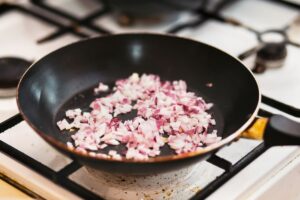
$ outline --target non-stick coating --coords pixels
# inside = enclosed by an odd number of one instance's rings
[[[191,90],[195,91],[201,95],[208,101],[214,103],[213,115],[216,117],[218,134],[225,138],[235,132],[246,123],[256,110],[258,104],[259,94],[256,82],[251,74],[239,61],[219,50],[204,44],[190,40],[175,37],[151,34],[123,34],[96,38],[83,41],[65,47],[46,56],[32,66],[23,77],[18,88],[18,101],[19,109],[28,123],[45,139],[61,151],[75,158],[83,163],[103,170],[121,173],[129,173],[133,171],[137,174],[154,173],[179,168],[209,156],[210,152],[183,159],[172,159],[162,162],[137,163],[133,162],[119,162],[97,159],[77,154],[67,150],[59,141],[65,142],[69,138],[58,130],[56,123],[63,115],[63,111],[69,107],[82,107],[88,105],[93,97],[89,95],[77,95],[100,82],[111,83],[118,79],[127,77],[134,72],[158,74],[164,80],[185,80]],[[208,87],[207,83],[212,83],[213,87]]]

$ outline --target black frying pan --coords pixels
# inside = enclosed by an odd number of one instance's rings
[[[238,137],[243,130],[249,126],[256,116],[260,99],[259,88],[252,74],[238,60],[215,48],[192,40],[163,35],[147,34],[124,34],[120,35],[108,36],[90,39],[69,45],[51,53],[32,65],[20,81],[18,89],[18,106],[23,117],[40,136],[57,149],[84,164],[98,169],[116,173],[137,174],[150,174],[181,168],[207,158],[221,147]],[[216,128],[219,135],[223,138],[221,142],[207,147],[200,151],[175,156],[168,148],[163,149],[163,155],[144,161],[125,160],[119,161],[91,157],[85,154],[69,150],[64,143],[70,140],[69,134],[61,134],[55,123],[62,118],[67,109],[76,107],[87,108],[89,104],[95,97],[92,92],[92,88],[96,86],[98,82],[111,83],[118,79],[127,77],[134,72],[158,74],[164,80],[176,80],[181,79],[187,81],[190,90],[195,91],[207,101],[215,104],[211,111],[217,122]],[[212,83],[214,87],[207,87],[207,83]]]

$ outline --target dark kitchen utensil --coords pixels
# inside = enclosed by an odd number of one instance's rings
[[[223,146],[231,142],[240,135],[242,131],[246,129],[256,117],[260,100],[259,88],[251,72],[236,59],[220,50],[205,44],[191,40],[172,36],[151,34],[121,34],[119,35],[107,36],[90,39],[69,45],[51,53],[32,65],[30,69],[26,72],[19,84],[17,100],[20,112],[24,118],[29,124],[40,136],[57,149],[84,164],[102,170],[115,173],[132,174],[151,174],[178,169],[207,158]],[[206,101],[214,103],[212,112],[217,122],[216,128],[223,139],[219,142],[198,151],[174,156],[170,150],[165,150],[164,155],[144,161],[127,160],[117,161],[110,159],[96,158],[67,148],[65,142],[70,139],[68,134],[61,134],[55,123],[62,118],[67,108],[86,108],[94,97],[91,90],[98,82],[111,83],[120,78],[129,77],[133,72],[158,74],[162,79],[171,80],[186,80],[190,90],[194,91],[204,97]],[[271,127],[275,127],[279,132],[286,131],[294,134],[296,143],[300,144],[298,133],[299,127],[292,122],[285,123],[276,128],[278,122],[271,119]],[[286,134],[282,134],[276,141],[280,144],[290,144],[281,138],[291,138]],[[293,131],[288,128],[294,126]]]
[[[16,95],[16,88],[20,79],[23,74],[27,69],[30,66],[31,62],[21,58],[15,57],[1,57],[0,60],[0,97],[8,97]]]
[[[178,0],[124,0],[106,0],[105,2],[112,8],[117,11],[134,17],[150,17],[175,13],[176,12],[186,10],[196,10],[203,2],[203,0],[184,0],[186,1]]]
[[[208,0],[210,1],[202,0],[147,0],[106,0],[105,3],[113,10],[116,15],[116,19],[119,24],[124,26],[139,25],[152,25],[162,23],[168,23],[171,21],[177,20],[180,14],[184,11],[195,11],[200,8],[213,10],[217,9],[218,5],[222,2],[227,0]]]

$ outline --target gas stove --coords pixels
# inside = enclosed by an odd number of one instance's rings
[[[265,117],[280,113],[300,123],[300,90],[299,79],[300,31],[300,1],[266,0],[215,1],[214,6],[196,8],[193,12],[182,12],[172,21],[148,24],[140,23],[125,26],[117,21],[113,12],[104,2],[97,0],[76,1],[64,0],[53,1],[23,0],[0,1],[0,63],[3,58],[19,58],[27,61],[28,65],[50,52],[63,46],[89,37],[128,32],[144,32],[167,33],[189,38],[210,44],[240,59],[248,67],[254,71],[263,95],[259,115]],[[296,186],[300,168],[300,148],[292,146],[284,146],[267,148],[262,141],[240,139],[219,151],[209,159],[190,168],[157,176],[140,177],[118,176],[94,171],[83,166],[55,150],[45,142],[27,125],[18,112],[14,95],[15,86],[5,87],[0,83],[0,179],[12,185],[29,197],[41,199],[211,199],[299,199],[300,195]],[[267,48],[270,41],[262,41],[269,32],[284,35],[283,53],[271,52]],[[272,64],[280,59],[280,65],[274,68]],[[256,70],[260,65],[266,65],[263,70]],[[270,38],[272,44],[276,40],[275,36]]]

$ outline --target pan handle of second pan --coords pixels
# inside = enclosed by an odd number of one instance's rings
[[[263,139],[265,143],[267,146],[284,145],[300,145],[300,123],[291,120],[283,116],[279,115],[273,115],[272,117],[268,118],[256,118],[255,121],[252,126],[242,133],[241,136],[242,137],[250,139],[261,140]]]

